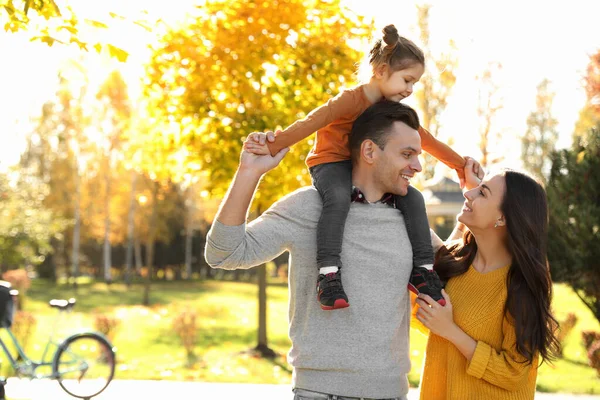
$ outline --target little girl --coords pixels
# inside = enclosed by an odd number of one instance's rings
[[[376,41],[369,54],[369,63],[372,69],[372,76],[369,82],[344,91],[307,115],[304,119],[297,121],[276,136],[275,141],[262,145],[252,141],[245,141],[244,148],[253,153],[274,155],[282,149],[298,142],[316,131],[316,141],[306,160],[314,185],[322,197],[323,207],[317,230],[317,264],[319,271],[317,286],[317,297],[323,310],[331,310],[350,306],[343,288],[341,278],[342,265],[340,256],[345,222],[349,211],[351,201],[365,201],[359,189],[352,186],[350,152],[348,145],[348,137],[353,123],[359,115],[371,105],[383,99],[400,101],[412,94],[414,85],[421,77],[424,71],[424,54],[412,41],[398,35],[395,25],[388,25],[383,30],[383,38]],[[432,266],[434,259],[429,227],[423,197],[419,191],[410,186],[406,196],[384,196],[383,201],[400,210],[404,217],[413,252],[413,268],[408,288],[414,292],[427,294],[444,306],[445,301],[441,293],[442,285]],[[465,160],[445,144],[440,142],[421,126],[419,130],[423,149],[451,168],[456,170],[462,180]]]

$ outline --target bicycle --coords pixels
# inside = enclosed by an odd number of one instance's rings
[[[72,298],[68,300],[50,300],[49,306],[58,310],[56,321],[44,350],[40,361],[35,361],[28,357],[11,329],[18,290],[11,290],[11,284],[5,281],[0,281],[0,327],[5,329],[17,352],[17,356],[13,357],[5,342],[0,337],[0,345],[13,369],[19,378],[40,379],[52,379],[57,381],[63,390],[73,397],[89,400],[104,391],[113,378],[115,370],[115,349],[105,336],[97,332],[89,331],[72,334],[60,342],[56,342],[52,339],[63,314],[68,313],[75,307],[76,300]],[[6,379],[1,379],[0,384],[0,400],[5,400],[5,391]],[[40,367],[51,368],[51,374],[42,374],[36,372]],[[57,348],[50,360],[49,353],[51,344]]]

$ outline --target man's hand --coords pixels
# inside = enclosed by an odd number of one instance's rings
[[[478,186],[485,175],[485,173],[483,169],[479,163],[471,157],[465,156],[466,163],[464,169],[464,179],[465,180],[461,179],[461,189],[469,190],[473,188]]]
[[[285,148],[278,152],[275,156],[271,156],[266,145],[267,139],[272,143],[275,139],[275,135],[271,132],[262,133],[256,132],[252,132],[245,141],[240,159],[240,171],[251,172],[262,175],[277,166],[289,150],[289,148]],[[255,153],[255,151],[259,151],[263,146],[267,149],[265,153]]]

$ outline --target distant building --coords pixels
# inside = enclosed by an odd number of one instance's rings
[[[456,217],[462,208],[465,199],[464,198],[459,184],[451,179],[444,176],[438,176],[424,183],[424,187],[422,191],[425,201],[428,217],[430,227],[444,240],[452,231],[456,223]]]

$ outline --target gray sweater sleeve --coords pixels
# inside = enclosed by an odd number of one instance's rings
[[[205,259],[212,268],[235,269],[247,269],[261,264],[271,260],[290,248],[295,231],[302,228],[303,212],[306,205],[307,195],[300,189],[277,202],[258,218],[250,223],[236,226],[227,226],[215,220],[207,236],[205,252]]]

